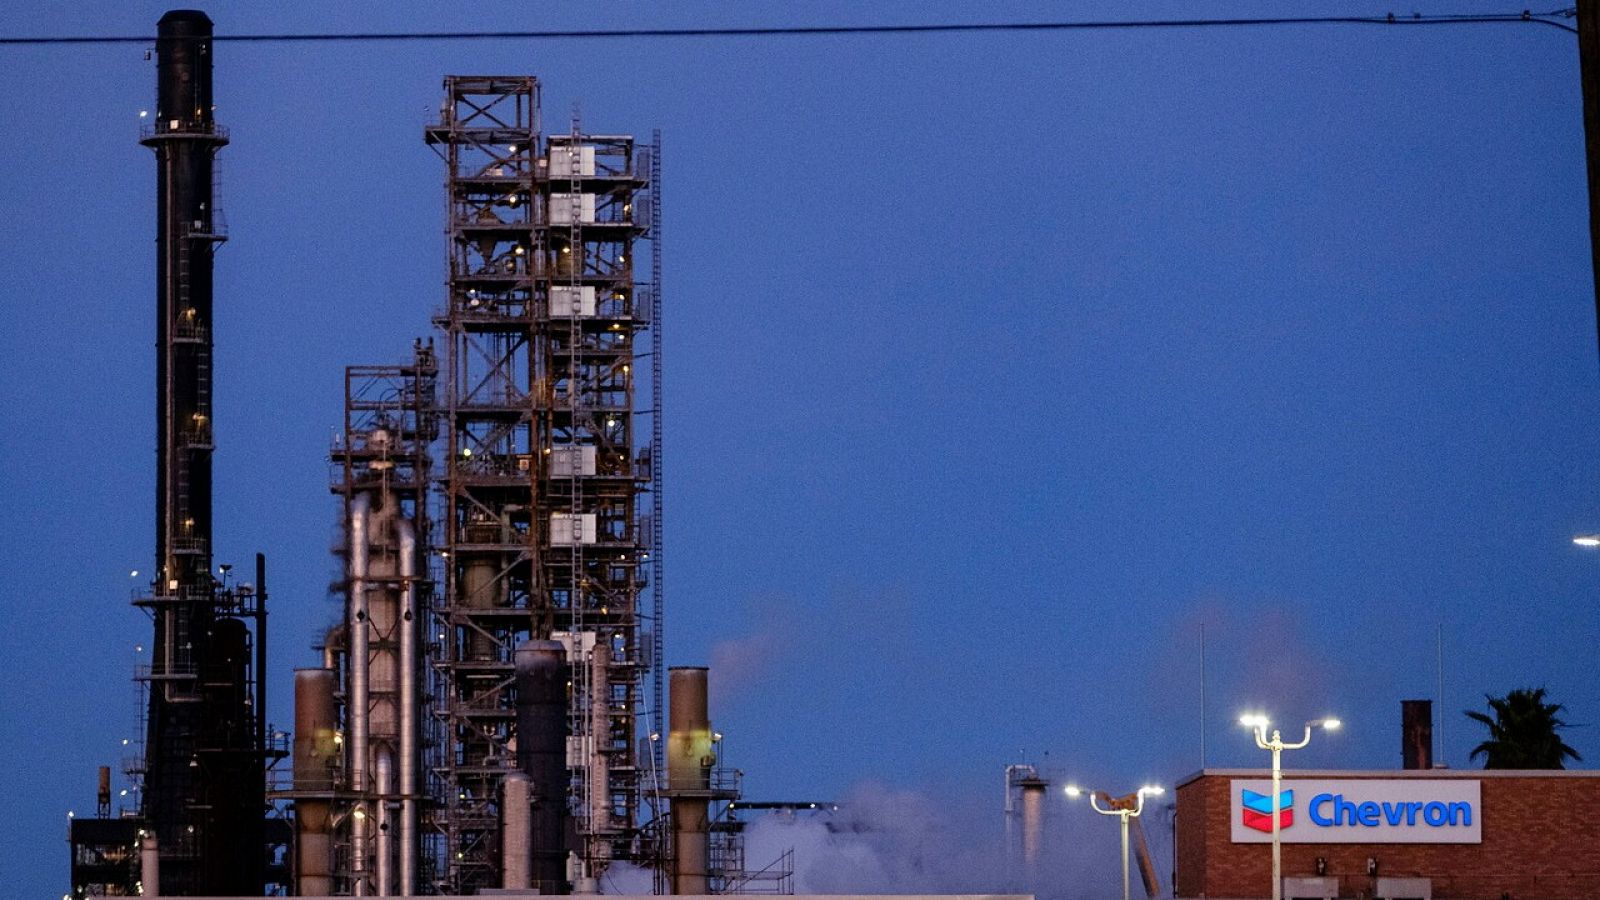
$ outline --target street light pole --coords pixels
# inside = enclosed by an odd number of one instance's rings
[[[1120,821],[1122,892],[1123,900],[1131,900],[1130,863],[1130,830],[1129,819],[1140,816],[1146,795],[1159,795],[1165,792],[1158,786],[1143,786],[1134,794],[1114,799],[1104,792],[1088,792],[1090,804],[1094,811],[1103,815],[1118,817]],[[1066,795],[1076,798],[1086,792],[1075,786],[1070,785],[1065,788]],[[1108,807],[1101,807],[1097,801],[1099,796],[1105,796]]]
[[[1296,743],[1287,743],[1282,740],[1280,732],[1274,728],[1270,740],[1266,736],[1266,729],[1270,721],[1263,715],[1247,715],[1240,718],[1240,723],[1252,728],[1258,748],[1272,751],[1272,782],[1271,797],[1268,804],[1272,818],[1271,843],[1272,875],[1271,900],[1282,900],[1281,833],[1281,784],[1282,780],[1281,755],[1283,750],[1301,749],[1309,744],[1313,727],[1320,726],[1327,730],[1336,730],[1341,724],[1338,719],[1328,718],[1312,721],[1305,725],[1303,739]]]

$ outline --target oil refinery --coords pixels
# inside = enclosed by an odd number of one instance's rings
[[[157,105],[141,141],[155,151],[158,175],[157,567],[149,591],[134,601],[154,619],[153,662],[138,678],[148,700],[143,754],[124,765],[142,801],[136,815],[109,815],[109,770],[101,770],[101,814],[72,821],[73,896],[360,896],[467,895],[496,890],[594,894],[608,868],[626,864],[650,872],[659,892],[693,894],[782,889],[784,869],[743,870],[736,773],[722,766],[708,711],[706,668],[666,666],[662,590],[660,196],[660,140],[587,132],[577,118],[548,129],[535,76],[447,76],[436,120],[420,136],[444,164],[449,282],[432,339],[418,340],[399,364],[346,367],[342,426],[329,450],[342,530],[344,619],[316,642],[322,656],[293,672],[294,730],[272,733],[264,718],[268,673],[265,558],[249,582],[212,574],[212,250],[227,237],[213,195],[215,157],[229,135],[214,119],[212,22],[201,12],[173,11],[159,21]]]
[[[46,678],[61,646],[13,668],[60,695],[129,696],[139,713],[117,759],[91,734],[69,768],[99,764],[93,815],[68,807],[62,899],[750,894],[919,900],[1083,900],[1119,896],[1584,900],[1600,895],[1600,823],[1550,812],[1600,802],[1600,772],[1562,770],[1560,704],[1545,705],[1555,764],[1447,759],[1448,706],[1515,678],[1585,700],[1593,574],[1539,555],[1594,504],[1593,474],[1550,448],[1585,445],[1552,387],[1593,375],[1587,305],[1582,350],[1552,362],[1533,294],[1561,252],[1469,245],[1450,266],[1452,290],[1499,316],[1471,335],[1455,293],[1406,278],[1435,264],[1444,240],[1380,265],[1388,248],[1461,218],[1508,246],[1565,208],[1539,192],[1555,163],[1505,197],[1433,171],[1379,141],[1339,143],[1335,114],[1401,131],[1409,117],[1293,68],[1198,88],[1242,107],[1175,101],[1195,61],[1128,88],[1204,25],[1206,65],[1260,64],[1227,40],[1315,23],[1422,34],[1421,24],[1571,27],[1548,14],[950,23],[439,31],[374,15],[359,31],[221,33],[204,11],[170,10],[148,36],[0,38],[0,42],[147,46],[154,98],[125,142],[154,187],[114,198],[125,219],[154,217],[154,335],[121,333],[110,343],[154,341],[154,407],[154,556],[141,523],[127,628],[82,653],[96,665],[137,640],[132,685]],[[268,191],[287,194],[259,257],[301,262],[284,229],[303,228],[328,248],[304,280],[251,283],[253,301],[292,295],[305,329],[228,327],[241,287],[217,256],[256,239],[241,223]],[[635,121],[664,107],[709,175],[681,195],[697,233],[665,260],[662,133]],[[666,362],[664,315],[706,340],[687,383],[719,395],[681,440],[663,430]],[[582,52],[373,61],[345,43],[559,40]],[[325,395],[276,383],[261,407],[239,410],[238,370],[295,367],[296,340],[319,341]],[[141,494],[94,501],[146,514],[143,454],[64,430],[59,445],[94,445],[107,482]],[[416,208],[362,203],[377,189],[440,210],[434,285],[420,283]],[[1041,42],[1068,34],[1133,40],[1164,46],[1114,78],[1128,53],[1073,56]],[[261,72],[294,72],[301,93],[229,92],[230,62],[249,48]],[[1373,251],[1397,184],[1431,181],[1411,199],[1429,219]],[[218,430],[219,421],[336,422],[326,443]],[[712,297],[667,306],[664,266],[695,254]],[[645,37],[687,48],[668,88],[628,54]],[[348,273],[390,265],[411,264],[342,319]],[[794,64],[816,83],[798,91],[755,38],[818,42]],[[852,40],[924,42],[968,40],[951,58],[880,55]],[[1372,712],[1402,700],[1399,769],[1348,748],[1393,745]],[[1475,383],[1454,367],[1502,332],[1513,360]],[[237,159],[252,188],[230,235],[219,174]],[[328,127],[379,80],[390,92],[359,125]],[[98,508],[80,498],[52,507],[81,539]],[[257,509],[262,484],[293,481],[316,494]],[[1269,704],[1321,707],[1267,739]],[[748,787],[718,724],[757,749]],[[86,632],[112,600],[98,595],[70,613]],[[369,148],[402,146],[427,170],[402,170]],[[1318,86],[1279,104],[1261,100],[1302,75]],[[666,561],[702,580],[668,598]],[[1233,637],[1207,672],[1206,627]],[[772,397],[798,378],[810,394],[780,408]],[[249,149],[304,141],[266,166]],[[370,156],[329,160],[358,133]],[[29,735],[49,754],[79,734]],[[749,228],[772,232],[759,250],[737,246]],[[1588,152],[1600,173],[1600,101]],[[787,167],[763,171],[763,155],[782,145]],[[1269,107],[1300,130],[1261,126]],[[304,84],[346,76],[326,98]],[[1583,7],[1597,49],[1600,8]],[[1464,542],[1483,558],[1453,569]],[[402,63],[427,82],[397,86]],[[313,40],[341,52],[294,55]]]

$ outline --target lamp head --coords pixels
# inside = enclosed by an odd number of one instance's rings
[[[1308,724],[1312,727],[1320,727],[1328,731],[1332,731],[1337,730],[1342,727],[1342,721],[1335,717],[1326,717],[1322,719],[1315,720]]]
[[[1071,798],[1076,798],[1082,795],[1083,791],[1075,785],[1069,784],[1065,786],[1064,791],[1067,796]]]
[[[1584,547],[1600,547],[1600,534],[1582,534],[1573,537],[1572,541],[1576,545]]]
[[[1268,717],[1263,714],[1257,713],[1248,713],[1239,717],[1239,724],[1249,728],[1258,728],[1265,729],[1270,723]]]

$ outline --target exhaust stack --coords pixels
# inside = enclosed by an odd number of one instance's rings
[[[1429,769],[1433,767],[1432,754],[1433,736],[1432,713],[1432,700],[1405,700],[1401,702],[1402,708],[1402,760],[1404,769]]]
[[[139,677],[149,683],[145,772],[140,811],[147,830],[159,836],[159,883],[144,886],[165,895],[249,895],[262,893],[267,873],[264,765],[271,752],[263,741],[265,599],[262,591],[218,582],[213,569],[212,516],[212,368],[213,258],[216,245],[225,239],[213,197],[214,155],[229,141],[213,120],[211,20],[201,11],[181,10],[166,13],[157,24],[157,95],[153,121],[142,129],[140,142],[154,151],[157,164],[157,471],[155,576],[149,594],[134,600],[155,619],[151,664]],[[254,634],[245,620],[255,618]]]
[[[701,895],[709,893],[709,802],[712,796],[711,771],[715,758],[707,695],[708,671],[705,667],[674,667],[669,670],[669,730],[667,750],[668,783],[673,831],[672,893],[678,895]]]

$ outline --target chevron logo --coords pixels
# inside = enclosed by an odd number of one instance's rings
[[[1273,830],[1273,811],[1271,795],[1244,789],[1242,793],[1242,809],[1243,823],[1246,827],[1270,834]],[[1283,790],[1279,795],[1277,807],[1280,830],[1287,829],[1293,824],[1293,790]]]

